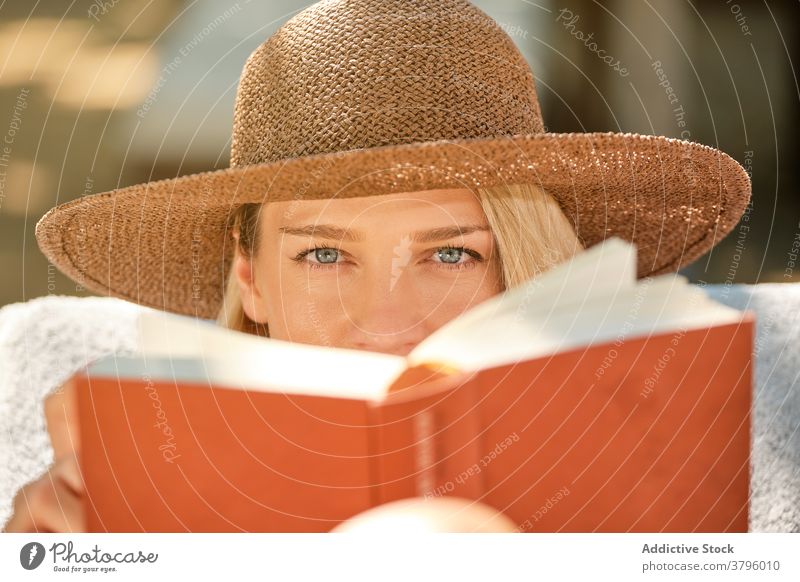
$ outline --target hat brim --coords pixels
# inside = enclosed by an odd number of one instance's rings
[[[478,188],[502,184],[535,183],[557,199],[586,247],[616,235],[638,245],[638,277],[675,271],[707,252],[735,226],[750,200],[750,178],[739,164],[723,152],[701,144],[659,136],[614,133],[540,134],[484,139],[434,141],[347,151],[217,170],[130,186],[84,197],[52,208],[36,225],[36,238],[43,253],[59,270],[89,290],[160,309],[205,318],[215,318],[220,308],[233,249],[225,227],[228,214],[241,203],[366,196],[446,188]]]

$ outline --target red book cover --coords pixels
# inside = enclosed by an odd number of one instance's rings
[[[378,409],[387,428],[383,429],[383,501],[410,496],[456,495],[480,500],[509,516],[522,531],[555,532],[747,532],[750,471],[753,318],[749,315],[740,323],[653,336],[563,352],[550,356],[480,371],[458,389],[459,396],[444,395],[386,404]],[[413,445],[425,451],[415,454],[436,469],[425,478],[410,478],[409,471],[426,469],[407,460],[405,466],[387,456]],[[426,429],[406,419],[427,414]]]
[[[366,509],[403,497],[451,495],[479,500],[508,515],[523,532],[742,532],[748,529],[749,472],[753,318],[748,312],[741,322],[602,343],[494,367],[433,378],[413,388],[389,393],[380,400],[289,394],[171,379],[162,374],[92,376],[85,370],[72,378],[78,399],[88,531],[146,532],[324,532]]]

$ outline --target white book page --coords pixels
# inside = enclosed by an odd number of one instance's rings
[[[408,357],[410,365],[425,362],[440,362],[468,371],[497,366],[580,347],[640,336],[719,325],[740,321],[743,313],[713,301],[700,289],[689,284],[683,275],[669,274],[642,280],[634,285],[623,285],[614,292],[606,285],[598,295],[582,286],[570,296],[579,300],[553,303],[546,301],[552,294],[548,280],[527,296],[527,306],[511,301],[509,308],[497,309],[471,321],[469,325],[462,325],[458,319],[433,334],[418,346]],[[557,280],[566,275],[553,271]],[[575,281],[578,285],[582,277],[576,275]],[[539,289],[546,299],[539,300]]]
[[[204,362],[209,381],[246,389],[370,399],[383,395],[390,384],[406,367],[406,359],[399,356],[366,351],[335,348],[264,338],[228,329],[196,318],[161,312],[142,313],[139,319],[140,351],[143,357],[184,359],[193,358]]]

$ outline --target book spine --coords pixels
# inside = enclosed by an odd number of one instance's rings
[[[475,469],[482,446],[481,421],[474,378],[460,377],[437,380],[444,388],[440,390],[425,390],[425,396],[417,398],[388,399],[372,409],[371,449],[374,453],[371,464],[371,473],[374,479],[373,498],[375,505],[410,497],[436,498],[442,496],[456,496],[478,500],[483,492],[482,476]]]

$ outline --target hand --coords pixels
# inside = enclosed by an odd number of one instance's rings
[[[55,462],[41,477],[25,485],[14,497],[13,512],[3,531],[10,532],[74,532],[85,531],[85,519],[82,506],[84,487],[79,461],[79,439],[73,391],[69,385],[45,398],[45,416],[49,435],[53,447]]]

